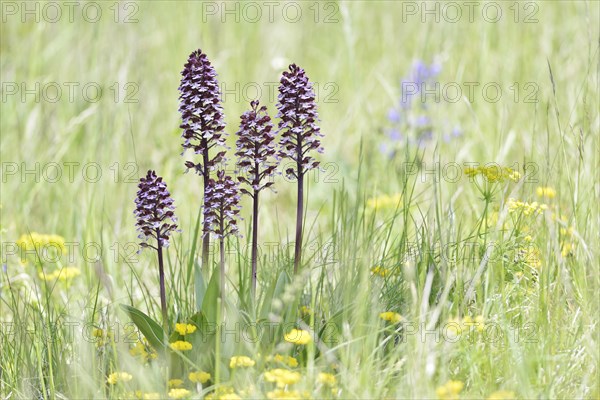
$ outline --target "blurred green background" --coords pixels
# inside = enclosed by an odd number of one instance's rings
[[[556,123],[546,128],[546,122],[556,118],[547,111],[557,103],[561,127],[572,130],[574,142],[583,123],[598,125],[597,115],[583,115],[597,109],[598,2],[482,2],[472,6],[448,7],[447,3],[368,1],[267,3],[177,1],[109,2],[66,4],[4,2],[1,33],[2,101],[2,163],[18,163],[18,171],[13,174],[14,165],[3,167],[2,196],[2,224],[11,238],[27,229],[45,231],[56,229],[65,236],[79,235],[88,224],[108,224],[119,241],[133,238],[132,202],[137,178],[152,167],[165,177],[175,197],[179,216],[194,215],[201,196],[200,179],[183,175],[177,89],[183,64],[192,50],[201,48],[215,65],[222,86],[229,135],[237,131],[240,116],[259,88],[262,102],[275,114],[276,81],[291,61],[305,68],[310,79],[315,83],[326,152],[321,158],[336,181],[353,185],[359,160],[359,144],[363,140],[365,163],[370,166],[369,181],[378,191],[386,193],[390,184],[379,149],[387,123],[386,114],[398,101],[401,78],[409,74],[412,63],[417,59],[441,64],[440,82],[457,82],[467,98],[467,83],[476,82],[471,101],[446,102],[435,111],[464,129],[463,138],[438,148],[442,161],[520,163],[544,153],[548,142],[560,141]],[[265,207],[278,210],[280,222],[291,222],[294,185],[281,182],[276,204],[272,195],[265,199]],[[311,185],[311,205],[316,209],[328,201],[335,184]],[[496,103],[487,101],[481,88],[488,83],[497,83],[503,92]],[[103,177],[93,183],[97,165],[88,166],[89,180],[82,177],[86,163],[98,163]],[[55,183],[49,162],[59,163],[63,176]],[[23,175],[26,168],[32,170],[39,163],[38,183],[32,175]],[[551,67],[558,96],[553,97],[548,63]],[[75,162],[73,183],[67,178],[69,162]],[[524,101],[535,90],[537,104]]]

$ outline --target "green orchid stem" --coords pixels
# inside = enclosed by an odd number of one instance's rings
[[[218,387],[220,383],[220,375],[221,353],[221,326],[222,316],[221,309],[222,305],[222,301],[219,297],[217,300],[217,323],[216,330],[215,353],[215,367],[214,371],[215,381],[215,387]]]
[[[253,301],[255,299],[257,282],[257,252],[258,244],[257,246],[258,238],[258,218],[259,196],[259,191],[254,189],[253,202],[253,214],[252,237],[252,241],[251,260],[252,268],[251,272],[252,276],[251,293]]]
[[[294,274],[297,274],[300,263],[301,265],[302,249],[303,219],[303,192],[304,172],[301,163],[297,163],[298,173],[298,178],[297,195],[298,199],[297,206],[297,213],[295,245],[294,268]]]
[[[157,248],[159,268],[159,278],[160,292],[161,308],[163,324],[163,329],[166,335],[168,332],[168,314],[166,302],[166,298],[165,279],[164,267],[162,245],[160,239],[160,230],[156,230],[157,238]]]
[[[210,235],[206,234],[209,230],[209,225],[205,217],[203,223],[203,233],[205,233],[203,237],[202,246],[202,268],[206,274],[208,268],[208,264],[210,247]],[[206,146],[203,152],[203,166],[202,171],[204,190],[205,194],[210,179],[209,158],[208,148]],[[204,204],[206,207],[206,200],[204,197]]]
[[[220,260],[220,289],[221,299],[223,299],[225,295],[225,253],[224,242],[224,238],[221,234],[220,240],[219,238]],[[223,223],[221,220],[221,232],[223,232]]]

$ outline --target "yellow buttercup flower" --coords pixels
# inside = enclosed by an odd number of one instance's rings
[[[538,197],[545,197],[551,199],[555,197],[556,195],[556,190],[551,187],[537,187],[536,189],[536,193]]]
[[[192,344],[186,341],[182,341],[178,340],[170,344],[170,347],[175,350],[182,351],[187,351],[192,349]]]
[[[267,393],[267,398],[270,399],[287,399],[300,400],[304,398],[308,398],[308,396],[304,396],[304,397],[297,391],[288,391],[281,389],[276,389],[276,390],[268,392]]]
[[[168,382],[168,387],[171,388],[176,388],[181,387],[184,383],[185,382],[181,379],[170,379]]]
[[[177,323],[176,324],[175,329],[179,334],[183,336],[187,334],[190,334],[196,331],[196,326],[191,324]]]
[[[168,393],[168,397],[172,399],[183,399],[189,397],[190,397],[191,393],[189,390],[181,388],[172,388]]]
[[[160,393],[155,392],[151,392],[145,393],[142,392],[139,398],[139,399],[146,400],[160,400],[161,398],[161,397]]]
[[[213,392],[209,394],[204,398],[207,400],[241,400],[240,396],[235,393],[233,388],[226,386],[220,386]]]
[[[454,380],[450,380],[443,385],[437,388],[436,393],[439,399],[444,400],[451,400],[458,399],[460,393],[464,387],[464,383],[460,381]]]
[[[285,341],[299,345],[305,345],[311,342],[312,338],[309,332],[305,330],[297,329],[293,329],[289,333],[284,334],[284,339]]]
[[[110,385],[114,385],[121,382],[127,382],[132,380],[133,379],[132,375],[126,372],[112,372],[107,378],[106,382]]]
[[[284,355],[276,354],[277,355],[267,357],[266,361],[272,361],[283,364],[288,365],[288,366],[293,368],[298,366],[298,362],[297,359],[288,355]]]
[[[140,357],[143,363],[145,363],[153,359],[157,358],[157,353],[155,349],[149,344],[145,338],[140,339],[133,347],[129,349],[129,353],[134,357]]]
[[[188,377],[191,382],[204,384],[205,383],[211,379],[211,374],[203,371],[198,371],[194,372],[190,372],[188,376]]]
[[[133,398],[143,400],[159,400],[161,399],[161,395],[159,393],[155,392],[144,392],[140,390],[137,390],[133,393],[128,393],[126,397],[129,398]]]
[[[298,382],[301,378],[301,374],[298,372],[278,368],[276,369],[269,370],[264,373],[264,377],[267,382],[272,382],[276,383],[277,387],[283,388],[288,385],[292,385]]]
[[[250,358],[246,356],[232,356],[230,360],[230,368],[247,367],[251,367],[255,365],[255,361]]]
[[[483,316],[479,315],[475,317],[475,321],[474,321],[476,328],[478,332],[483,332],[485,329],[485,320]]]
[[[337,380],[334,374],[328,373],[320,372],[317,377],[317,381],[331,387],[335,386],[337,384]]]
[[[227,393],[229,394],[224,394],[219,397],[220,400],[241,400],[241,397],[238,395],[234,393]]]
[[[16,243],[21,249],[21,261],[25,261],[26,254],[36,255],[44,258],[55,259],[57,255],[66,254],[65,240],[62,236],[51,234],[52,235],[40,234],[36,232],[32,232],[29,234],[24,234],[18,239]]]
[[[388,321],[392,323],[398,323],[402,320],[402,316],[400,314],[390,311],[386,311],[388,312],[383,312],[379,314],[379,317],[383,320]]]
[[[511,400],[516,399],[516,395],[513,391],[509,391],[502,390],[494,392],[488,396],[487,400]]]
[[[568,243],[563,243],[561,246],[561,253],[562,257],[566,257],[573,254],[573,252],[575,249],[575,248],[574,244],[570,243],[566,242]]]
[[[70,282],[77,276],[81,275],[81,270],[76,267],[66,267],[64,268],[55,270],[50,273],[40,272],[38,273],[39,278],[45,281],[53,281],[57,280],[63,282]]]

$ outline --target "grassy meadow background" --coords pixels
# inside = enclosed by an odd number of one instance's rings
[[[599,55],[600,3],[595,1],[491,2],[503,11],[498,22],[487,22],[480,12],[489,2],[477,2],[472,20],[460,1],[461,19],[453,24],[442,12],[445,2],[425,4],[440,7],[439,22],[422,12],[423,2],[377,1],[297,2],[302,17],[275,1],[272,22],[266,4],[257,2],[263,16],[256,21],[247,3],[184,1],[97,2],[102,12],[97,21],[86,21],[80,12],[88,2],[78,2],[71,23],[67,5],[57,2],[62,15],[55,23],[46,2],[3,2],[0,48],[2,95],[0,128],[2,169],[1,210],[2,271],[0,277],[0,398],[142,398],[147,391],[169,398],[168,373],[158,360],[145,364],[129,353],[137,332],[118,304],[130,304],[159,320],[158,276],[154,252],[136,253],[137,234],[133,212],[138,179],[150,168],[163,176],[174,199],[182,233],[175,234],[167,254],[169,307],[172,323],[187,321],[198,309],[198,284],[187,268],[202,191],[201,178],[185,171],[178,109],[179,74],[189,54],[198,47],[210,57],[222,86],[229,144],[233,148],[240,114],[248,109],[256,88],[274,118],[279,75],[293,62],[304,68],[315,86],[325,153],[319,157],[324,170],[311,176],[307,200],[304,267],[297,277],[292,276],[296,186],[281,176],[276,177],[275,191],[261,198],[259,285],[257,304],[248,301],[250,203],[244,200],[242,237],[228,241],[228,325],[232,333],[238,321],[290,322],[317,335],[306,348],[284,342],[281,328],[275,338],[252,343],[233,334],[193,351],[203,355],[180,371],[188,396],[199,398],[227,385],[213,396],[345,398],[599,398],[600,182]],[[416,60],[440,65],[439,83],[458,83],[464,94],[457,102],[427,100],[439,126],[422,146],[399,141],[394,159],[380,152],[391,126],[387,112],[399,103],[401,78],[409,76]],[[59,236],[74,246],[59,262],[34,262],[31,254],[21,260],[16,242],[34,233]],[[264,378],[268,354],[295,356],[301,380],[278,388]],[[494,163],[519,171],[521,179],[489,183],[482,175],[471,180],[462,169],[470,163]],[[213,376],[204,386],[190,383],[186,373],[201,367]],[[229,368],[230,356],[250,356],[257,364],[250,368]],[[42,277],[66,266],[79,269],[72,278],[50,280]],[[134,379],[111,386],[106,377],[124,370]],[[502,90],[495,103],[481,89],[491,82]],[[459,340],[447,339],[447,322],[458,324]],[[455,125],[463,134],[448,141],[441,136]],[[402,322],[383,320],[381,312],[401,314]],[[91,328],[114,332],[113,338],[94,336]],[[469,321],[474,320],[491,330],[470,329]],[[38,7],[39,15],[23,15],[25,7]],[[213,271],[204,269],[203,280],[208,282]],[[469,100],[466,83],[475,85]],[[332,327],[324,339],[322,325]]]

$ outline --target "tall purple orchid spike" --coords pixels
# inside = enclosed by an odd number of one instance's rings
[[[283,72],[280,82],[277,108],[279,112],[277,116],[280,120],[278,126],[282,134],[279,153],[280,158],[288,158],[295,162],[295,168],[287,168],[286,174],[297,179],[297,213],[294,264],[294,272],[296,273],[301,262],[303,223],[303,202],[304,176],[310,170],[318,167],[319,163],[310,154],[313,149],[322,154],[323,150],[319,137],[323,137],[317,124],[318,117],[313,86],[306,75],[304,70],[293,63],[287,71]]]
[[[177,219],[174,214],[174,209],[173,200],[162,177],[157,176],[154,170],[149,170],[145,178],[141,178],[138,187],[139,189],[135,201],[136,208],[134,214],[137,219],[136,227],[140,233],[139,238],[143,240],[140,244],[142,248],[152,248],[156,250],[158,255],[161,307],[163,322],[163,327],[167,332],[168,326],[168,316],[166,302],[165,277],[163,259],[163,248],[168,247],[171,233],[177,230]],[[156,247],[148,243],[149,238],[156,238]]]
[[[224,262],[225,256],[224,243],[225,237],[232,234],[237,235],[239,231],[237,224],[237,218],[241,208],[239,204],[240,200],[239,189],[238,185],[230,176],[226,176],[224,170],[217,171],[217,180],[210,178],[204,194],[205,198],[204,219],[206,228],[204,232],[205,237],[212,233],[216,235],[219,240],[220,250],[220,277],[221,295],[224,296],[225,272],[225,267]]]
[[[240,118],[240,127],[238,132],[237,147],[236,155],[238,159],[237,165],[239,169],[248,175],[238,177],[239,181],[249,186],[250,191],[242,187],[241,192],[250,196],[253,200],[252,244],[251,255],[252,281],[251,289],[253,298],[256,291],[257,276],[258,220],[259,192],[273,185],[273,181],[263,182],[265,178],[271,177],[277,166],[275,143],[276,134],[273,130],[273,124],[265,106],[259,107],[259,101],[251,101],[251,110],[243,113]]]
[[[179,87],[180,95],[180,103],[179,108],[182,118],[182,122],[180,126],[183,130],[182,136],[184,151],[191,148],[195,154],[201,156],[201,162],[185,161],[186,168],[195,170],[203,179],[204,189],[206,190],[210,176],[210,171],[225,159],[225,151],[219,151],[211,158],[212,148],[225,147],[226,135],[224,131],[225,125],[220,91],[215,70],[205,54],[200,49],[191,53],[183,69],[181,83]],[[209,235],[204,235],[202,246],[202,265],[206,266],[208,262],[210,239]],[[204,224],[204,231],[207,231],[207,223],[205,219]]]

